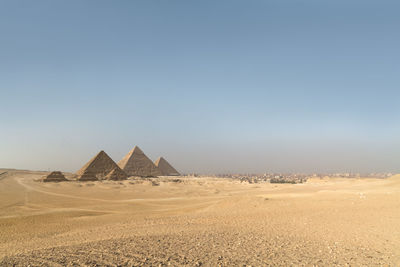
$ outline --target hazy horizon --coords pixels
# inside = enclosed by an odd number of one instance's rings
[[[0,100],[0,168],[75,171],[101,150],[105,151],[117,162],[137,144],[153,161],[162,155],[181,173],[344,172],[399,172],[400,130],[399,82],[400,58],[400,18],[398,14],[400,3],[393,1],[304,1],[203,1],[199,2],[171,1],[1,1],[0,6]]]

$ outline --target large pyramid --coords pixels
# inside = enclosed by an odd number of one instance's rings
[[[158,168],[154,164],[143,152],[138,146],[135,146],[118,164],[123,171],[130,176],[150,177],[154,177],[162,175]]]
[[[180,175],[178,171],[174,168],[162,157],[159,157],[155,162],[155,164],[159,169],[162,175],[167,176],[178,176]]]
[[[106,179],[110,179],[117,180],[126,179],[127,176],[119,167],[104,151],[101,151],[87,163],[76,173],[78,176],[78,180],[83,181],[92,181]]]

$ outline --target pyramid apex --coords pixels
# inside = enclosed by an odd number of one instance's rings
[[[134,146],[134,147],[131,151],[131,153],[143,153],[143,151],[138,147],[140,146]]]
[[[107,154],[106,155],[108,154],[103,150],[100,150],[96,155],[95,157],[99,156],[103,154]]]

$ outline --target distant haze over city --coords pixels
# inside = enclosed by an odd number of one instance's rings
[[[152,161],[163,155],[180,173],[238,173],[295,172],[313,173],[340,172],[400,172],[400,74],[400,15],[400,3],[396,1],[338,1],[266,1],[161,1],[1,1],[0,6],[0,168],[75,171],[102,149],[117,162],[137,144]]]

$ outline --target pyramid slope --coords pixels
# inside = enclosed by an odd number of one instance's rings
[[[101,151],[87,163],[79,170],[75,173],[78,175],[78,180],[83,181],[92,181],[106,179],[106,176],[116,168],[119,173],[123,172],[118,166],[104,151]]]
[[[57,171],[53,171],[43,179],[43,182],[55,182],[68,181],[62,173],[63,172]]]
[[[162,175],[158,168],[154,164],[143,152],[139,147],[135,146],[122,160],[118,162],[118,166],[130,176],[151,177],[156,177]]]
[[[169,162],[162,157],[159,157],[155,162],[155,164],[159,169],[163,176],[179,176],[180,174]]]
[[[115,168],[108,174],[107,174],[105,178],[109,180],[124,180],[128,178],[128,175],[122,170],[118,167],[119,168]]]

